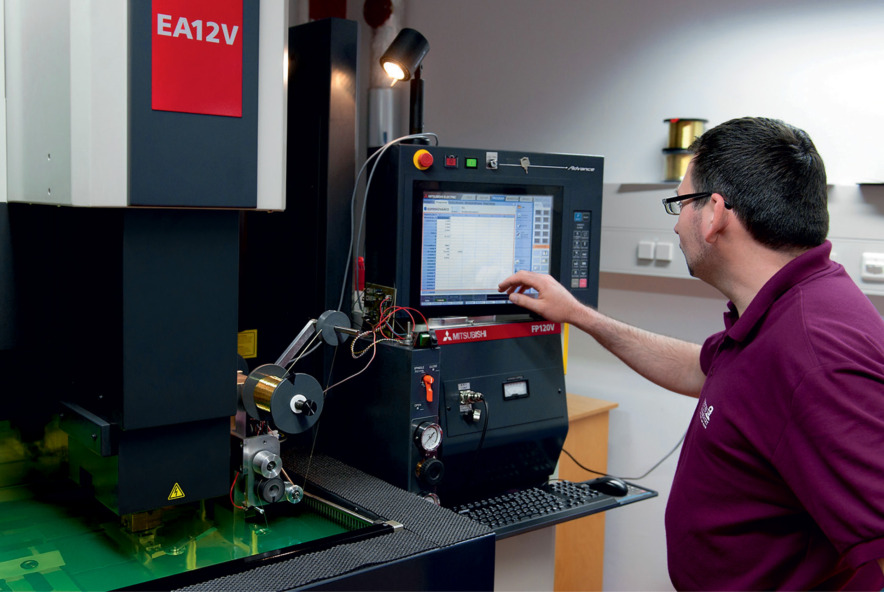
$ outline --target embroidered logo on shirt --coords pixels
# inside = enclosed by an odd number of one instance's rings
[[[707,428],[714,408],[713,406],[707,404],[705,398],[700,409],[700,419],[704,429]]]

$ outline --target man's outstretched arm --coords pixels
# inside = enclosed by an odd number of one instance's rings
[[[696,397],[700,394],[705,378],[699,364],[700,345],[646,331],[608,317],[580,303],[562,286],[550,276],[526,271],[521,271],[499,283],[499,291],[508,293],[511,301],[551,321],[568,323],[587,333],[613,354],[642,376],[662,387],[675,392]],[[536,298],[522,293],[530,287],[539,293]]]

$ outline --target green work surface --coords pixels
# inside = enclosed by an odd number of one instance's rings
[[[160,578],[350,532],[359,527],[333,520],[310,509],[306,501],[294,505],[286,502],[265,506],[264,512],[235,510],[227,498],[196,502],[158,511],[159,516],[140,515],[132,520],[138,533],[125,526],[121,518],[97,501],[88,490],[76,486],[66,478],[66,437],[51,424],[43,441],[24,445],[8,422],[0,421],[0,591],[103,591],[147,582]]]
[[[159,525],[139,533],[132,533],[122,526],[118,517],[94,500],[75,489],[36,494],[34,485],[0,488],[0,591],[60,590],[75,591],[110,590],[265,552],[277,550],[343,533],[349,529],[308,509],[287,505],[278,509],[269,507],[263,516],[256,514],[247,519],[244,512],[232,509],[222,499],[173,508]],[[51,486],[44,482],[39,489]]]

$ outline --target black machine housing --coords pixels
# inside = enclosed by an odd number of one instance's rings
[[[320,449],[412,493],[436,497],[446,507],[545,482],[554,470],[568,430],[561,338],[560,334],[545,335],[417,348],[404,344],[380,343],[374,360],[358,378],[328,393],[318,434]],[[442,445],[431,453],[420,448],[420,434],[426,423],[441,426]],[[480,393],[482,400],[462,404],[462,392]],[[524,385],[524,394],[508,396],[506,385]],[[433,398],[429,401],[424,376],[433,376]],[[350,361],[344,372],[353,372],[365,364],[363,360]],[[473,411],[480,411],[480,418],[474,418]]]
[[[597,306],[603,158],[594,156],[497,151],[404,144],[387,148],[374,171],[368,193],[365,258],[366,295],[375,286],[395,297],[395,305],[415,309],[427,317],[434,337],[428,344],[410,340],[378,343],[373,360],[362,374],[327,393],[318,448],[408,491],[435,498],[445,507],[543,483],[554,472],[568,429],[561,331],[534,330],[553,326],[530,317],[493,289],[470,302],[437,304],[421,299],[422,203],[424,192],[495,195],[518,201],[519,196],[553,196],[549,223],[550,257],[549,273],[561,281],[582,303]],[[332,383],[363,368],[367,362],[342,356]],[[441,427],[441,445],[432,451],[422,448],[421,435],[428,425]],[[508,324],[530,324],[530,328],[510,338],[493,329]],[[448,342],[446,331],[470,337]],[[369,348],[369,341],[362,338],[354,349]]]

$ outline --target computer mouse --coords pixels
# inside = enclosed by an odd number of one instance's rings
[[[627,494],[629,490],[627,484],[622,480],[612,476],[603,476],[586,482],[591,488],[605,494],[617,497],[621,497]]]

